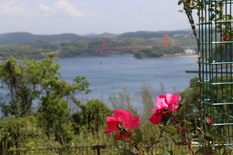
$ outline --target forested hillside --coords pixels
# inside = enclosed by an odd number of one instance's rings
[[[116,35],[116,34],[105,33],[101,34],[92,34],[86,35],[68,34],[46,35],[35,35],[30,33],[22,32],[0,34],[0,59],[6,59],[11,55],[21,60],[24,57],[40,59],[43,58],[46,53],[51,52],[57,52],[59,57],[99,56],[101,56],[100,50],[102,47],[102,38],[108,38],[108,47],[115,48],[113,47],[130,46],[152,46],[154,49],[163,47],[163,35],[169,35],[169,49],[177,49],[183,46],[195,46],[195,40],[193,36],[189,35],[189,30],[180,30],[178,31],[166,31],[150,32],[146,31],[132,32],[125,33]],[[129,53],[133,54],[138,53],[141,51],[133,50],[127,50],[123,51],[111,50],[108,55],[123,54]],[[161,49],[159,56],[167,53],[161,53]]]

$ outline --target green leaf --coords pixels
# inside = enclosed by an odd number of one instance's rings
[[[227,155],[232,154],[232,150],[228,149],[224,149],[224,151],[222,155]]]
[[[213,138],[209,136],[204,136],[204,138],[208,141],[213,141]]]
[[[223,53],[224,49],[225,49],[223,45],[219,45],[221,46],[218,46],[216,52],[218,53],[216,54],[220,54]]]
[[[167,125],[167,121],[169,124],[168,120],[169,122],[170,117],[166,115],[163,115],[162,118],[162,120],[161,120],[163,124],[163,125]]]
[[[182,122],[186,125],[190,125],[192,123],[186,120],[182,120]]]
[[[123,155],[134,155],[134,153],[127,149],[123,149]]]
[[[210,12],[215,10],[213,8],[209,8],[208,11],[210,11]]]
[[[52,52],[48,54],[48,57],[52,59],[53,58],[58,54],[54,52]]]
[[[188,135],[187,133],[187,138],[191,141],[195,135],[194,133],[189,133]]]
[[[198,150],[194,153],[197,155],[207,155],[205,154],[214,155],[219,155],[219,153],[215,151],[208,148],[202,148]]]
[[[194,153],[197,155],[204,155],[205,153],[204,149],[203,148],[198,150]]]
[[[215,14],[211,14],[210,19],[211,22],[215,17]]]
[[[137,128],[135,131],[136,134],[135,139],[136,137],[136,141],[141,142],[143,139],[141,130]]]
[[[225,148],[225,146],[223,145],[219,145],[221,146],[215,146],[215,150],[219,150],[223,148]]]
[[[177,131],[177,129],[175,127],[171,126],[161,126],[161,129],[169,133],[176,133]]]
[[[151,137],[149,140],[149,141],[151,144],[155,142],[156,138],[155,137]]]
[[[220,134],[217,134],[213,136],[218,140],[226,140],[226,137]]]
[[[167,125],[171,124],[171,118],[168,118],[166,122],[166,126]]]
[[[178,5],[180,5],[184,2],[181,0],[179,2],[178,0]]]
[[[166,152],[162,155],[173,155],[173,151],[171,150]]]
[[[217,130],[215,129],[217,128],[211,128],[209,131],[210,134],[213,135],[215,134]]]

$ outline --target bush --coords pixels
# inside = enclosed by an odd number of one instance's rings
[[[97,100],[90,100],[89,102],[85,104],[81,104],[80,107],[81,110],[76,113],[72,116],[74,121],[77,125],[78,126],[78,130],[79,132],[81,128],[85,128],[86,129],[94,134],[98,133],[101,128],[102,130],[102,128],[105,123],[105,116],[111,114],[111,110],[108,108],[104,102]]]

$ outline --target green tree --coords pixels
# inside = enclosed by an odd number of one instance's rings
[[[74,80],[75,84],[69,85],[66,81],[61,80],[61,76],[58,71],[61,65],[54,63],[55,55],[49,54],[50,57],[41,61],[34,60],[24,59],[20,66],[17,61],[14,57],[10,57],[6,62],[0,65],[0,70],[1,90],[2,88],[1,94],[2,100],[0,106],[4,115],[5,116],[14,115],[17,117],[22,117],[29,114],[33,112],[36,113],[40,112],[43,105],[51,95],[55,99],[59,98],[67,101],[69,97],[76,94],[78,92],[83,92],[87,93],[91,90],[88,89],[89,84],[84,77],[76,77]]]
[[[154,94],[155,90],[153,89],[149,83],[144,81],[141,86],[141,96],[142,100],[143,110],[141,113],[142,113],[142,118],[140,119],[144,120],[141,122],[147,122],[148,118],[152,113],[152,108],[153,110],[155,105],[154,102]]]
[[[184,50],[180,47],[175,46],[163,47],[157,47],[155,46],[149,49],[145,49],[137,50],[139,51],[135,52],[134,57],[137,58],[141,58],[160,57],[164,55],[165,54],[169,54],[184,53]]]
[[[109,98],[109,99],[112,104],[113,109],[123,109],[129,111],[134,115],[137,115],[137,111],[135,107],[132,104],[132,98],[129,91],[127,89],[123,89],[117,94],[111,95]]]
[[[199,81],[197,77],[196,77],[192,79],[191,78],[189,87],[184,90],[184,91],[180,93],[184,98],[182,103],[184,104],[182,106],[187,110],[183,111],[182,111],[185,117],[188,118],[192,119],[196,118],[200,118],[201,105],[199,101],[200,93],[200,85]]]
[[[23,60],[22,65],[19,65],[16,59],[11,56],[5,63],[0,65],[0,79],[2,84],[0,93],[2,98],[1,102],[0,107],[5,117],[11,116],[13,115],[17,117],[25,117],[29,115],[34,114],[39,118],[41,126],[45,128],[47,135],[54,133],[55,139],[62,143],[64,143],[70,139],[70,137],[64,135],[70,135],[67,133],[71,133],[72,127],[70,123],[70,105],[72,100],[77,94],[82,92],[87,93],[91,90],[88,89],[89,84],[84,77],[79,77],[79,76],[74,79],[74,84],[69,84],[65,81],[61,80],[61,76],[59,72],[60,65],[54,62],[55,54],[49,54],[49,58],[45,59],[41,61],[25,59]]]
[[[76,113],[74,113],[72,117],[73,117],[74,122],[78,125],[78,128],[83,128],[88,131],[89,131],[95,135],[99,133],[100,129],[102,129],[106,122],[106,116],[110,116],[112,112],[107,106],[104,102],[97,100],[91,100],[87,102],[89,103],[84,104],[80,104],[79,106],[81,110]],[[101,133],[100,135],[102,135],[102,130]]]
[[[3,151],[2,153],[7,150],[13,150],[18,148],[23,149],[32,149],[48,147],[49,143],[46,142],[48,142],[48,138],[43,131],[38,125],[38,119],[34,116],[30,116],[22,118],[17,118],[13,116],[10,117],[4,120],[0,120],[0,150]]]

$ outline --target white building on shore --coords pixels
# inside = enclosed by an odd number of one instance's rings
[[[185,49],[184,51],[187,55],[191,55],[196,54],[196,51],[192,49],[188,48],[189,49]]]

